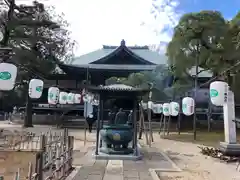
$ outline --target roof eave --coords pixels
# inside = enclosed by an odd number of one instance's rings
[[[124,50],[131,56],[140,61],[144,63],[147,63],[149,65],[156,65],[156,64],[144,59],[136,54],[129,48],[128,48],[125,44],[121,45],[118,47],[113,51],[109,54],[104,57],[101,58],[97,60],[90,63],[89,64],[100,63],[104,64],[105,62],[106,61],[111,58],[118,53],[123,50]]]

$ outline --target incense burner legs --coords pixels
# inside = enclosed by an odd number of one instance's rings
[[[102,142],[102,146],[99,151],[107,154],[131,154],[133,151],[132,147],[129,147],[129,143],[132,141],[133,133],[131,126],[125,125],[111,125],[107,126],[104,126],[102,130],[100,130],[100,134]]]

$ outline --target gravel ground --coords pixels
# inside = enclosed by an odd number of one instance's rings
[[[162,150],[175,162],[177,166],[183,170],[183,172],[178,173],[171,172],[157,173],[164,177],[160,180],[188,180],[192,179],[197,180],[240,180],[240,173],[236,169],[236,163],[228,164],[224,162],[221,162],[217,159],[210,158],[201,154],[197,144],[180,142],[171,140],[161,139],[157,133],[153,135],[155,141],[152,146]]]

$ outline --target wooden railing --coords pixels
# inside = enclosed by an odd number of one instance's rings
[[[32,180],[57,180],[66,178],[73,168],[72,165],[73,152],[74,136],[68,136],[68,130],[64,128],[64,132],[59,134],[50,132],[43,134],[39,136],[33,136],[28,138],[28,141],[24,140],[13,147],[14,146],[9,146],[9,150],[14,151],[12,150],[19,151],[27,151],[36,152],[36,159],[35,163],[29,162],[27,178],[25,175],[21,175],[20,172],[21,167],[19,167],[15,175],[14,179],[17,180],[23,179]]]

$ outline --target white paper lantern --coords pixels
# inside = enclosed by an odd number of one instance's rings
[[[229,88],[228,84],[225,82],[219,81],[215,81],[210,84],[210,95],[211,101],[214,105],[219,106],[223,106],[227,101],[228,92]]]
[[[70,104],[74,104],[74,98],[75,94],[71,93],[68,93],[67,99],[67,103]]]
[[[153,102],[152,101],[148,101],[148,103],[147,107],[150,109],[154,108],[153,107]]]
[[[84,102],[88,102],[88,94],[84,94],[83,96],[83,100]]]
[[[91,103],[92,103],[92,102],[94,98],[93,94],[88,94],[87,99],[88,97],[88,102]]]
[[[178,116],[180,107],[179,103],[175,102],[171,102],[170,105],[170,112],[171,114],[169,115],[174,116]]]
[[[157,104],[158,113],[161,114],[163,111],[163,105],[161,104]]]
[[[92,102],[92,105],[98,106],[99,104],[99,100],[94,99]]]
[[[81,102],[81,94],[75,94],[74,97],[74,103],[76,104],[80,104]]]
[[[59,99],[59,104],[67,104],[67,100],[68,94],[67,92],[60,92]]]
[[[17,73],[17,67],[15,65],[7,63],[0,63],[0,90],[7,91],[12,90],[14,87],[16,79]]]
[[[168,103],[164,103],[163,106],[163,112],[164,116],[169,116],[170,114],[170,104]]]
[[[183,114],[187,115],[185,116],[190,116],[194,114],[194,109],[195,103],[193,98],[189,97],[185,97],[184,99],[183,97],[182,104],[182,110]]]
[[[147,108],[147,103],[145,103],[142,101],[141,100],[141,105],[144,110],[148,109]]]
[[[153,102],[152,107],[153,113],[158,114],[158,108],[157,104],[154,104]]]
[[[38,79],[31,79],[29,83],[29,97],[33,99],[37,99],[41,97],[42,95],[44,82],[42,80]]]
[[[2,31],[0,29],[0,42],[4,39],[4,35]]]
[[[50,87],[48,90],[48,102],[49,104],[53,104],[53,105],[57,104],[59,97],[60,90],[56,87]]]

